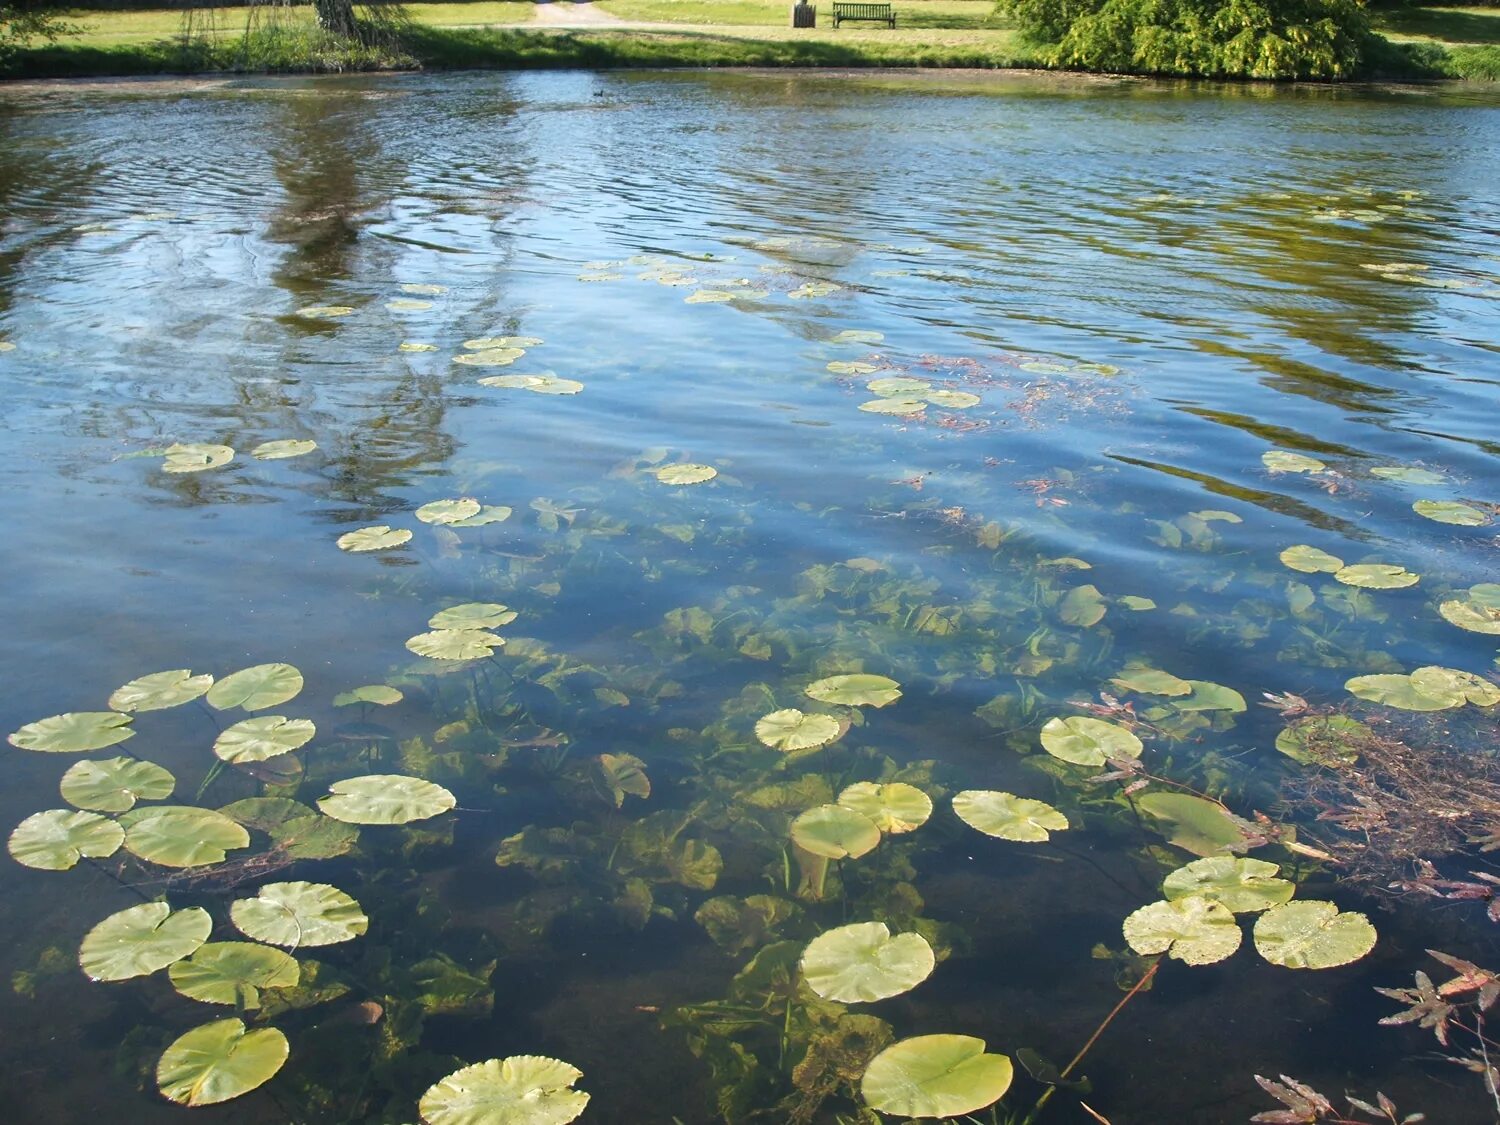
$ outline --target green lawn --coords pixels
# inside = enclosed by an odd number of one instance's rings
[[[666,22],[705,26],[752,26],[783,27],[789,24],[789,0],[597,0],[597,7],[619,18],[635,22]],[[936,28],[956,30],[1005,29],[1009,24],[995,15],[995,4],[989,0],[894,0],[898,28]],[[831,23],[832,5],[825,0],[818,13],[820,26]],[[880,25],[850,23],[846,28],[876,28]]]
[[[1427,8],[1412,7],[1377,14],[1377,24],[1382,33],[1397,41],[1435,41],[1449,45],[1500,45],[1500,7],[1480,8],[1441,7]]]

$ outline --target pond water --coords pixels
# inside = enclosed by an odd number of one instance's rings
[[[272,662],[300,669],[301,693],[258,711],[316,724],[299,750],[227,767],[212,752],[220,730],[250,716],[215,696],[135,714],[133,740],[89,753],[6,749],[3,824],[57,807],[65,769],[127,753],[171,771],[176,793],[140,802],[216,808],[267,795],[313,804],[343,778],[402,775],[442,785],[458,807],[402,825],[304,823],[326,847],[256,825],[223,865],[187,871],[176,843],[133,829],[125,849],[63,871],[0,867],[0,969],[11,986],[0,1044],[11,1121],[173,1122],[189,1114],[156,1092],[156,1062],[174,1038],[236,1009],[179,996],[167,972],[97,983],[77,969],[78,944],[103,918],[152,898],[209,913],[215,941],[240,940],[229,906],[291,879],[331,884],[358,900],[368,931],[335,945],[293,944],[303,987],[244,1015],[287,1036],[289,1061],[265,1086],[194,1116],[218,1122],[412,1122],[425,1089],[467,1062],[536,1053],[578,1066],[592,1122],[856,1121],[863,1056],[819,1069],[807,1051],[856,1051],[837,1005],[802,990],[787,1006],[785,968],[817,933],[868,920],[924,935],[940,959],[931,977],[897,997],[851,1007],[869,1041],[952,1032],[1066,1061],[1145,969],[1126,958],[1120,924],[1196,853],[1148,802],[1170,792],[1302,883],[1296,895],[1368,914],[1380,939],[1359,963],[1315,972],[1270,965],[1251,946],[1210,967],[1167,960],[1084,1061],[1088,1104],[1113,1122],[1233,1122],[1274,1107],[1251,1075],[1293,1074],[1331,1095],[1387,1093],[1437,1122],[1492,1120],[1479,1077],[1435,1057],[1427,1031],[1376,1025],[1432,947],[1493,965],[1498,951],[1482,906],[1382,894],[1410,865],[1369,863],[1362,879],[1287,846],[1289,824],[1314,851],[1354,839],[1285,799],[1320,769],[1274,747],[1300,706],[1259,707],[1268,692],[1347,713],[1425,753],[1485,761],[1496,730],[1483,698],[1425,713],[1356,698],[1346,680],[1436,665],[1494,677],[1494,612],[1469,587],[1495,579],[1500,302],[1500,94],[1469,90],[1275,89],[968,76],[551,73],[69,86],[0,90],[0,375],[7,626],[0,638],[5,733],[55,714],[100,711],[127,680],[173,668],[218,676]],[[789,842],[793,817],[866,781],[909,783],[934,800],[927,823],[827,868]],[[1047,720],[1091,714],[1135,730],[1150,783],[1134,792],[1042,749]],[[1049,843],[988,838],[953,814],[959,790],[998,790],[1048,802],[1068,818]],[[488,659],[438,660],[405,647],[446,606],[497,602],[515,613]],[[807,696],[814,681],[850,672],[890,677],[902,694],[883,706]],[[797,729],[820,747],[784,752],[756,737],[758,720],[788,708],[832,717]],[[417,517],[422,504],[465,497],[510,515],[458,526]],[[173,444],[231,446],[233,460],[201,471],[164,472]],[[380,550],[340,550],[340,537],[373,525],[411,534]],[[1019,1069],[1004,1106],[1025,1111],[1043,1088]],[[1077,1091],[1060,1091],[1043,1119],[1085,1121]],[[398,688],[398,703],[334,703],[365,684]],[[1337,557],[1295,570],[1279,556],[1299,544]],[[316,442],[294,458],[253,457],[261,442]],[[1460,843],[1445,875],[1493,866]],[[190,844],[224,826],[183,814]]]

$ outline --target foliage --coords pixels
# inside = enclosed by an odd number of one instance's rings
[[[37,40],[52,42],[74,30],[71,26],[47,8],[20,0],[20,2],[0,4],[0,68],[4,67],[17,52]]]

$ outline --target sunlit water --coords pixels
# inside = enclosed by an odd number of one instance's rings
[[[164,976],[91,984],[71,965],[81,936],[109,913],[159,894],[170,871],[118,857],[61,874],[1,867],[5,1009],[0,1060],[10,1121],[414,1121],[421,1091],[460,1064],[509,1054],[550,1054],[580,1067],[592,1122],[710,1122],[720,1081],[664,1020],[677,1005],[717,1000],[760,943],[722,953],[692,916],[713,895],[791,897],[775,834],[745,828],[743,793],[794,777],[839,787],[935,759],[913,778],[940,798],[931,823],[847,866],[845,895],[807,904],[782,938],[899,912],[912,886],[955,951],[921,987],[868,1009],[902,1036],[955,1031],[1066,1060],[1118,998],[1112,963],[1091,957],[1177,862],[1101,785],[1092,809],[1038,768],[1036,730],[1135,661],[1236,688],[1252,705],[1180,740],[1147,737],[1150,766],[1250,812],[1274,812],[1279,781],[1299,767],[1271,748],[1284,720],[1254,705],[1268,691],[1347,706],[1346,678],[1434,664],[1493,673],[1494,638],[1449,625],[1437,604],[1495,575],[1495,527],[1438,524],[1412,511],[1421,498],[1493,503],[1500,365],[1500,99],[1487,92],[1190,88],[1133,83],[858,76],[559,73],[69,88],[0,92],[0,363],[6,627],[0,635],[0,728],[96,709],[127,679],[172,667],[217,674],[280,660],[303,670],[304,693],[275,711],[317,722],[298,798],[363,772],[421,774],[453,790],[460,811],[407,828],[365,827],[359,852],[274,874],[340,885],[371,915],[364,938],[310,952],[351,989],[344,999],[282,1016],[292,1061],[267,1087],[214,1111],[163,1103],[149,1073],[171,1038],[226,1011],[176,996]],[[1274,968],[1248,948],[1212,969],[1169,964],[1089,1057],[1090,1104],[1116,1122],[1233,1122],[1272,1107],[1250,1075],[1292,1073],[1333,1094],[1384,1090],[1438,1122],[1489,1120],[1477,1078],[1422,1059],[1426,1033],[1374,1025],[1393,1010],[1370,986],[1407,984],[1427,945],[1495,961],[1478,908],[1395,911],[1321,875],[1302,893],[1371,912],[1382,941],[1360,965],[1316,974]],[[800,704],[810,680],[857,669],[893,676],[905,692],[822,754],[786,761],[754,742],[756,716]],[[198,703],[139,716],[128,750],[174,771],[179,802],[215,807],[264,790],[238,770],[207,778],[218,716]],[[478,599],[518,611],[493,661],[440,676],[403,646],[441,607]],[[985,839],[954,819],[946,797],[964,787],[1008,790],[1059,803],[1077,822],[1055,848]],[[667,809],[692,814],[684,835],[718,848],[724,869],[692,887],[611,854],[630,823]],[[1279,551],[1302,543],[1421,574],[1415,587],[1361,592],[1280,565]],[[60,805],[57,780],[77,755],[7,751],[2,824]],[[572,829],[599,853],[538,873],[492,861],[526,827]],[[869,379],[908,376],[981,401],[907,416],[860,411]],[[600,753],[637,755],[653,789],[615,809],[590,783]],[[417,506],[453,496],[514,508],[507,522],[452,531],[417,521]],[[170,476],[149,452],[175,442],[226,443],[238,452],[227,468]],[[498,334],[543,340],[505,368],[454,364],[464,340]],[[772,1034],[761,1086],[738,1119],[790,1120]],[[206,905],[228,941],[227,904],[254,884],[165,888],[173,906]],[[414,531],[407,546],[359,555],[337,549],[340,534],[377,523]],[[573,396],[478,385],[481,376],[550,373],[584,384]],[[443,1012],[419,965],[437,956],[475,978]],[[406,699],[373,715],[331,705],[337,692],[384,681]],[[1063,620],[1058,597],[1088,584],[1107,610],[1092,627]],[[248,456],[262,440],[312,438],[316,453],[278,462]],[[676,461],[714,466],[712,482],[671,488],[654,471]],[[1320,473],[1270,473],[1261,455],[1279,448],[1322,460]],[[1445,479],[1421,488],[1371,474],[1379,466],[1425,466]],[[324,322],[293,315],[326,304],[355,310]],[[1021,1077],[1007,1104],[1027,1106],[1040,1089]],[[351,1006],[368,999],[386,1010],[372,1027]],[[850,328],[882,334],[879,342],[830,342]],[[1070,1094],[1048,1116],[1083,1120]]]

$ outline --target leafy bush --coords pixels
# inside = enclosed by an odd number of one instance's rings
[[[1053,63],[1097,71],[1215,77],[1346,79],[1359,69],[1363,48],[1372,35],[1367,14],[1361,0],[1007,0],[1010,12],[1030,36],[1053,44]]]
[[[24,3],[10,3],[0,0],[0,64],[5,61],[18,50],[36,39],[53,40],[71,29],[47,9]]]

